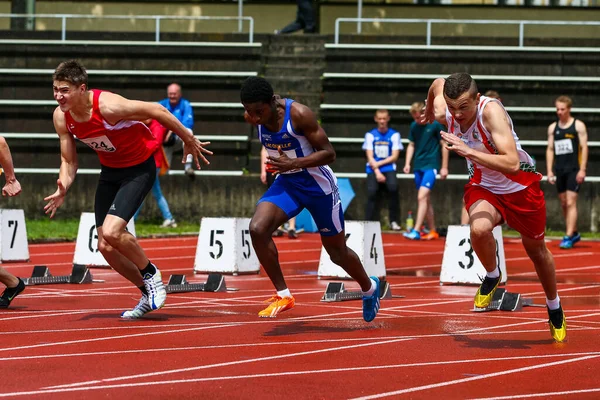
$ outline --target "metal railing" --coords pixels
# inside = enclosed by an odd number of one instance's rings
[[[61,22],[61,41],[67,41],[67,19],[106,19],[129,20],[153,20],[154,24],[155,42],[160,42],[161,26],[161,22],[167,20],[180,20],[203,21],[213,20],[218,21],[238,21],[238,32],[243,33],[243,21],[248,21],[249,25],[248,31],[249,39],[249,43],[253,43],[254,35],[254,19],[249,16],[245,16],[241,15],[241,6],[239,10],[240,15],[236,16],[185,16],[163,15],[95,15],[73,14],[10,14],[0,13],[0,18],[22,18],[33,19],[38,18],[59,19]]]
[[[57,102],[54,100],[39,100],[17,99],[0,99],[0,106],[25,106],[29,107],[44,106],[57,106]],[[204,108],[215,108],[238,109],[243,109],[243,105],[239,102],[191,102],[191,107]]]
[[[58,141],[58,135],[54,133],[7,133],[0,133],[1,136],[7,139],[38,139]],[[194,135],[200,140],[205,140],[217,142],[246,142],[252,140],[252,137],[241,135]],[[16,174],[58,174],[59,168],[15,168]],[[201,170],[194,173],[206,176],[241,176],[245,173],[241,171],[209,170]],[[330,142],[334,144],[338,143],[355,144],[359,145],[364,142],[364,138],[329,137]],[[336,172],[337,178],[356,178],[361,179],[366,178],[366,172]],[[521,146],[543,147],[547,147],[547,141],[539,140],[520,140]],[[447,180],[459,180],[464,181],[468,180],[468,175],[462,174],[449,174]],[[78,174],[86,174],[96,175],[100,173],[100,169],[79,169]],[[409,174],[397,173],[398,179],[413,179],[415,174]],[[600,176],[587,176],[585,182],[600,182]],[[182,170],[169,170],[169,175],[182,175],[186,172]],[[588,142],[588,147],[600,147],[600,141],[592,141]],[[410,142],[404,137],[401,142],[406,145]],[[548,179],[545,175],[543,180]]]
[[[477,81],[511,81],[558,82],[600,82],[600,77],[594,76],[555,76],[533,75],[470,75]],[[373,73],[352,73],[330,72],[325,72],[321,77],[325,79],[351,79],[404,80],[428,79],[432,81],[440,77],[448,76],[448,73],[431,74]]]
[[[324,103],[320,105],[320,109],[333,110],[376,110],[383,109],[399,111],[410,111],[411,105],[379,104],[380,105],[372,104],[338,104]],[[514,106],[506,106],[505,109],[510,112],[521,112],[544,113],[556,113],[556,107],[536,107]],[[600,108],[573,107],[572,112],[577,113],[596,114],[600,113]],[[0,105],[2,105],[4,100],[0,100]],[[20,100],[20,102],[24,102],[28,100]],[[29,100],[31,102],[35,102],[35,100]]]
[[[32,133],[0,132],[0,135],[6,139],[33,139],[54,140],[58,140],[58,135],[55,133]],[[228,142],[241,142],[253,140],[254,136],[242,135],[195,135],[196,138],[203,141]],[[361,144],[364,142],[364,138],[360,137],[342,137],[328,136],[330,143]],[[541,147],[546,147],[548,142],[545,140],[519,140],[520,144],[524,146]],[[588,147],[600,147],[600,141],[588,141]],[[402,138],[401,141],[404,145],[410,142],[407,138]]]
[[[432,24],[464,24],[487,25],[517,25],[519,30],[518,39],[518,47],[524,47],[524,31],[526,25],[547,25],[558,26],[562,25],[571,26],[575,25],[586,26],[600,26],[600,21],[548,21],[526,20],[483,20],[441,19],[397,19],[375,18],[336,18],[335,23],[334,43],[339,45],[340,29],[340,23],[345,22],[356,22],[357,26],[355,33],[362,34],[362,22],[383,23],[418,24],[426,24],[426,47],[431,46],[432,34]]]
[[[167,70],[96,70],[92,69],[87,71],[88,75],[121,76],[150,76],[205,77],[239,77],[244,78],[258,75],[257,71],[217,71],[213,70],[209,71],[189,71]],[[51,76],[55,71],[54,69],[0,68],[0,75],[47,75]]]

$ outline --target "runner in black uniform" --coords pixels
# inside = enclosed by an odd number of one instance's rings
[[[560,96],[555,102],[557,111],[558,121],[551,124],[548,128],[548,145],[546,154],[548,177],[549,182],[556,185],[566,223],[566,234],[560,244],[560,248],[569,249],[580,240],[581,236],[577,231],[577,199],[579,189],[585,178],[588,155],[587,136],[587,130],[585,124],[571,116],[572,100],[566,96]]]

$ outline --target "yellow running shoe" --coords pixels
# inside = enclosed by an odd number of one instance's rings
[[[258,313],[259,317],[266,318],[275,318],[279,313],[290,309],[294,307],[295,303],[294,297],[281,297],[277,295],[273,295],[270,299],[266,301],[271,303],[268,307]]]
[[[560,305],[559,308],[555,310],[548,309],[550,331],[553,338],[556,342],[563,342],[566,337],[566,327],[567,329],[565,315]]]
[[[485,308],[489,306],[496,290],[498,286],[501,281],[502,277],[501,270],[498,278],[490,278],[486,275],[482,282],[482,283],[477,292],[474,299],[474,308]]]

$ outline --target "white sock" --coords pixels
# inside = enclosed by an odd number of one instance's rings
[[[487,272],[486,275],[487,277],[492,278],[498,278],[500,275],[500,271],[497,265],[493,272]]]
[[[372,296],[376,288],[376,282],[372,279],[370,278],[371,283],[371,287],[368,291],[364,292],[363,291],[363,296],[367,297]]]
[[[291,293],[287,287],[286,289],[281,291],[277,291],[278,296],[282,298],[287,297],[292,297]]]
[[[555,310],[559,308],[560,306],[560,299],[558,295],[558,293],[556,297],[554,300],[548,300],[550,299],[546,298],[546,303],[549,309],[551,310]]]

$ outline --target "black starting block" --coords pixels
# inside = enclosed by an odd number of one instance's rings
[[[93,279],[91,272],[86,266],[79,264],[74,264],[71,275],[53,276],[50,272],[48,267],[44,265],[38,265],[34,266],[31,277],[22,279],[26,285],[58,284],[67,284],[65,283],[75,284],[92,283]]]
[[[225,292],[229,290],[238,290],[236,289],[227,289],[224,276],[218,273],[209,273],[206,283],[189,283],[184,275],[171,275],[166,288],[167,293],[195,292],[199,291],[206,292]]]
[[[542,307],[547,307],[544,305],[537,305],[533,303],[533,299],[524,298],[518,293],[512,293],[507,291],[503,288],[497,288],[488,307],[484,308],[474,308],[470,311],[476,312],[497,311],[495,310],[506,311],[521,311],[525,306]]]
[[[326,302],[330,302],[354,300],[359,300],[363,298],[362,291],[349,291],[344,288],[343,282],[329,282],[321,301]],[[394,297],[403,297],[401,296],[392,296],[390,283],[385,280],[381,280],[380,285],[380,291],[379,295],[380,299],[386,299]]]

